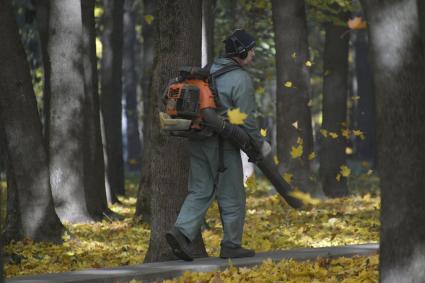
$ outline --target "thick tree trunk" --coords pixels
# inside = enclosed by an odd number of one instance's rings
[[[7,171],[7,204],[6,225],[2,233],[2,241],[7,244],[13,240],[20,240],[24,238],[24,235],[19,208],[18,194],[17,189],[14,172],[10,162],[8,162]]]
[[[162,261],[175,258],[165,240],[165,234],[175,222],[179,210],[187,193],[187,180],[189,169],[189,157],[186,148],[187,140],[161,135],[159,131],[159,111],[161,95],[169,79],[176,76],[178,67],[184,65],[192,65],[199,66],[201,62],[201,2],[196,0],[162,0],[157,2],[158,6],[158,32],[160,36],[156,46],[157,55],[153,74],[152,93],[156,95],[153,106],[153,119],[151,128],[152,150],[151,154],[152,194],[152,202],[151,237],[145,262]],[[194,251],[199,256],[205,256],[206,252],[202,241],[196,240]]]
[[[6,0],[0,0],[0,37],[4,39],[0,45],[0,90],[0,119],[2,120],[6,137],[9,162],[13,172],[12,179],[15,183],[19,207],[20,220],[22,226],[23,236],[31,238],[37,241],[60,241],[63,228],[54,209],[52,194],[49,181],[49,170],[46,149],[43,143],[42,130],[31,80],[30,73],[24,50],[21,43],[10,1]]]
[[[136,217],[141,217],[144,222],[150,223],[151,213],[151,178],[151,134],[152,112],[152,100],[157,98],[151,94],[152,71],[155,49],[154,42],[156,38],[154,28],[156,26],[157,8],[156,0],[144,0],[144,19],[142,27],[143,43],[143,67],[141,83],[143,102],[143,150],[141,175],[136,206]],[[149,21],[150,17],[153,17],[153,21]]]
[[[131,171],[140,170],[141,154],[141,145],[139,132],[137,88],[138,82],[136,70],[136,54],[135,54],[137,45],[136,30],[136,12],[134,11],[135,1],[133,0],[125,0],[124,9],[124,22],[123,61],[123,94],[125,98],[127,125],[127,133],[126,137],[127,143],[127,166]]]
[[[98,87],[97,62],[96,53],[96,36],[94,12],[95,4],[95,0],[81,0],[83,31],[83,47],[84,83],[85,99],[84,108],[85,128],[84,139],[84,175],[86,196],[88,209],[91,215],[97,219],[103,218],[103,213],[108,212],[108,207],[105,188],[105,168],[103,156],[103,148],[100,124],[100,117]]]
[[[424,149],[425,137],[424,123],[425,119],[425,86],[424,82],[425,66],[425,43],[419,22],[424,20],[417,17],[419,12],[416,0],[383,1],[370,0],[362,2],[367,14],[371,52],[373,60],[374,84],[376,92],[377,113],[378,167],[381,183],[381,226],[380,253],[380,270],[381,282],[422,282],[425,277],[424,261],[425,251],[425,208],[423,201],[425,197],[424,184],[425,153]]]
[[[309,60],[307,36],[306,14],[304,1],[296,0],[273,0],[272,5],[273,21],[275,34],[276,50],[277,88],[276,100],[277,146],[278,158],[280,162],[280,167],[294,176],[292,185],[306,192],[313,192],[314,190],[311,180],[310,163],[308,157],[313,150],[313,143],[311,113],[309,105],[311,88],[310,87],[310,76],[309,71],[305,63]],[[293,147],[298,149],[302,146],[302,156],[298,158],[291,158],[291,150]]]
[[[93,219],[89,214],[85,192],[84,170],[84,136],[85,132],[84,103],[85,99],[84,86],[83,57],[82,27],[81,5],[80,0],[50,0],[50,13],[49,40],[48,46],[49,56],[51,85],[49,145],[49,151],[51,174],[51,181],[56,210],[61,220],[73,223],[92,221]]]
[[[370,61],[368,57],[368,39],[366,30],[358,30],[356,33],[356,38],[354,42],[355,56],[355,70],[357,81],[357,96],[359,96],[354,110],[355,128],[361,130],[365,136],[365,140],[357,139],[355,144],[356,150],[356,157],[361,160],[364,160],[371,163],[371,167],[375,165],[376,161],[376,111],[375,98],[373,90],[373,75],[370,68]]]
[[[347,104],[348,82],[348,66],[349,36],[341,36],[346,31],[346,27],[333,25],[331,23],[326,26],[326,33],[324,55],[324,65],[323,69],[324,73],[323,94],[323,116],[322,129],[327,131],[327,135],[321,136],[320,163],[320,174],[324,193],[330,197],[338,197],[348,195],[347,178],[341,175],[341,166],[345,166],[346,159],[345,150],[347,143],[347,139],[342,134],[342,130],[347,128]],[[338,136],[335,138],[329,135],[334,133]],[[343,17],[342,20],[346,21],[348,17]]]
[[[105,136],[108,161],[106,170],[112,195],[112,202],[116,202],[116,195],[124,195],[124,171],[123,154],[122,131],[122,67],[123,24],[123,7],[124,1],[120,0],[104,0],[104,29],[102,39],[103,52],[101,63],[101,99],[102,111],[105,129]]]
[[[41,51],[43,68],[44,83],[43,90],[43,123],[44,137],[46,141],[46,147],[48,144],[49,131],[50,95],[50,70],[48,66],[48,53],[47,46],[48,42],[49,20],[49,0],[35,0],[36,15],[38,31],[39,34]]]
[[[204,66],[208,64],[212,63],[214,56],[214,34],[215,12],[217,0],[202,0],[202,61],[201,65]]]

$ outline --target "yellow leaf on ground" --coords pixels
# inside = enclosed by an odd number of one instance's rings
[[[309,160],[312,160],[316,158],[316,153],[315,152],[311,152],[308,157]]]
[[[297,121],[293,123],[292,126],[297,129],[298,129],[298,121]]]
[[[298,144],[302,145],[303,143],[303,139],[300,137],[298,137],[297,140],[297,144]]]
[[[295,59],[296,59],[297,55],[296,52],[293,52],[291,55],[292,58]]]
[[[347,147],[345,148],[345,152],[348,156],[349,155],[353,154],[353,149],[351,147]]]
[[[312,62],[310,61],[306,61],[305,64],[305,66],[310,67],[312,66]]]
[[[279,164],[279,160],[277,156],[275,155],[273,158],[275,164],[278,165]]]
[[[290,81],[286,81],[284,84],[285,87],[290,88],[293,86],[292,82]]]
[[[291,151],[290,153],[292,158],[295,159],[301,157],[303,152],[303,146],[300,144],[297,146],[296,147],[292,146]]]
[[[229,119],[230,123],[236,125],[242,125],[247,117],[247,114],[242,112],[241,112],[239,108],[234,109],[230,110],[229,110],[227,114]]]
[[[340,174],[344,177],[348,177],[351,173],[351,169],[347,166],[345,165],[341,165],[340,168]]]
[[[321,202],[320,200],[312,197],[307,193],[305,193],[299,190],[296,190],[292,191],[288,194],[300,200],[305,204],[317,205],[318,204]]]
[[[266,137],[267,135],[267,129],[260,129],[260,132],[261,136]]]
[[[328,131],[324,129],[320,129],[320,134],[321,132],[322,136],[327,137],[328,133]]]

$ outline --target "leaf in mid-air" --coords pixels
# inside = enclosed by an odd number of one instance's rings
[[[230,123],[236,125],[240,125],[244,124],[244,120],[247,118],[247,114],[242,112],[241,112],[239,108],[234,108],[236,109],[229,110],[227,114],[229,119]]]
[[[300,143],[299,145],[295,147],[296,146],[292,146],[290,154],[293,159],[301,157],[303,152],[303,147]]]
[[[284,84],[285,87],[289,88],[293,87],[293,85],[291,81],[286,81]]]
[[[340,174],[344,177],[348,177],[350,175],[351,171],[351,170],[348,166],[344,165],[341,165],[340,168]]]
[[[144,18],[145,22],[149,25],[152,24],[153,20],[154,20],[154,16],[150,15],[145,15]]]

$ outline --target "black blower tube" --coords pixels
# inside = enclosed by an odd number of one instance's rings
[[[258,167],[273,185],[278,193],[282,196],[291,207],[296,208],[302,207],[302,202],[298,199],[289,195],[289,193],[293,190],[289,184],[285,181],[279,173],[278,169],[273,159],[272,153],[270,151],[266,156],[262,156],[261,151],[261,145],[255,144],[252,138],[240,127],[233,125],[226,121],[216,113],[215,109],[208,108],[201,111],[205,126],[206,126],[212,129],[224,138],[228,139],[246,153],[250,159],[254,161]]]

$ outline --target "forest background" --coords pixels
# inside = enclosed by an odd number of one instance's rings
[[[272,144],[276,153],[276,161],[286,181],[304,193],[303,198],[313,203],[309,195],[322,199],[346,197],[355,193],[377,195],[378,174],[391,195],[383,220],[412,228],[423,215],[409,210],[409,204],[418,200],[419,178],[411,168],[420,170],[423,159],[418,146],[424,138],[420,135],[420,98],[423,88],[419,78],[424,68],[416,65],[423,62],[422,11],[420,2],[409,0],[387,3],[334,0],[324,1],[275,1],[253,0],[227,1],[119,1],[115,0],[93,1],[1,0],[0,10],[1,54],[1,156],[3,244],[30,238],[36,242],[61,242],[65,225],[123,219],[113,208],[125,194],[126,180],[137,180],[137,199],[134,219],[151,227],[149,247],[144,261],[154,261],[173,258],[162,236],[173,222],[186,192],[188,161],[184,140],[160,135],[158,118],[159,99],[166,83],[182,65],[205,65],[222,52],[222,40],[236,28],[244,28],[257,38],[255,64],[249,69],[254,80],[261,132]],[[415,233],[400,231],[388,238],[388,246],[406,233],[412,239],[400,258],[410,258],[420,240],[420,229],[416,227]],[[395,253],[392,249],[381,268],[391,270]],[[388,213],[396,206],[408,216],[398,218]],[[198,239],[196,248],[200,255],[207,254],[202,240]],[[388,20],[387,27],[378,22],[378,15]],[[247,184],[250,190],[256,191],[252,177]],[[405,168],[390,169],[401,161]],[[384,28],[389,37],[379,36]],[[389,231],[398,230],[390,225]]]

